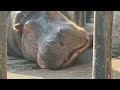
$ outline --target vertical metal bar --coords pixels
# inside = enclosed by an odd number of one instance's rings
[[[108,79],[112,78],[111,75],[111,60],[112,54],[111,56],[112,52],[112,26],[113,16],[113,12],[111,11],[95,11],[94,14],[94,24],[93,39],[93,59],[92,74],[92,78],[95,79]]]

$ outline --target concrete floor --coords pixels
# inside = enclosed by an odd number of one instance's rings
[[[8,62],[8,79],[44,79],[42,78],[47,79],[76,79],[91,78],[91,66],[90,64],[82,65],[76,64],[70,67],[65,69],[55,70],[43,69],[39,69],[38,65],[37,64],[24,59],[20,59],[18,58],[14,60],[10,60]],[[8,59],[12,58],[11,59],[15,57],[8,57],[10,58]]]
[[[92,75],[92,67],[91,63],[92,57],[92,49],[89,49],[79,58],[78,59],[74,64],[74,65],[70,67],[65,69],[55,70],[43,69],[39,69],[38,65],[35,63],[28,61],[28,60],[15,57],[8,57],[8,61],[7,68],[8,68],[7,77],[9,79],[91,79]],[[112,66],[113,78],[116,79],[120,79],[120,60],[116,58],[113,58],[112,61]]]

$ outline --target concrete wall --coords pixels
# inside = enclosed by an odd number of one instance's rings
[[[86,31],[90,34],[92,34],[92,31],[93,31],[93,26],[92,25],[87,25],[84,23],[84,20],[85,18],[84,18],[84,11],[65,11],[64,15],[68,18],[71,19],[71,21],[75,22],[78,25],[81,27],[85,28]],[[67,15],[65,15],[65,13],[67,12],[68,16]],[[69,16],[69,17],[68,17]]]
[[[116,56],[120,56],[120,11],[114,11],[113,14],[113,28],[112,41],[112,47],[113,55]]]
[[[112,48],[113,56],[120,56],[120,11],[113,11],[113,26],[112,41]],[[81,22],[83,22],[84,23],[83,19],[84,21],[84,16],[82,16],[82,13],[85,13],[83,11],[79,11],[79,13],[80,16],[76,16],[79,15],[75,12],[78,12],[78,11],[68,11],[69,17],[70,15],[71,20],[80,26],[84,28],[85,28],[85,29],[89,34],[93,34],[93,25],[82,24],[81,26]]]

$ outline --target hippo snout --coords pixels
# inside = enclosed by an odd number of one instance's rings
[[[77,29],[71,29],[67,28],[66,30],[66,28],[62,29],[58,28],[60,29],[56,30],[57,32],[50,36],[46,37],[47,39],[42,46],[41,45],[39,51],[40,55],[39,53],[40,56],[43,60],[46,65],[47,68],[52,69],[57,69],[66,67],[70,66],[75,59],[75,58],[79,56],[79,54],[74,57],[74,58],[72,57],[72,54],[73,56],[76,50],[77,52],[79,48],[80,49],[79,52],[81,50],[81,52],[85,50],[83,49],[82,48],[86,47],[84,48],[86,49],[88,46],[88,44],[87,44],[89,40],[89,35],[87,35],[85,31],[81,31]],[[72,60],[71,61],[71,57],[74,59]],[[68,62],[69,60],[70,58],[70,62]]]

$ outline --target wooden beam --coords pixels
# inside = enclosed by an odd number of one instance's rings
[[[111,71],[111,60],[112,54],[111,56],[112,52],[112,28],[113,16],[113,12],[111,11],[95,11],[94,14],[94,24],[93,39],[93,59],[92,74],[92,78],[95,79],[110,79],[112,78]]]
[[[7,12],[5,11],[0,11],[0,79],[7,79],[7,61],[6,63],[7,59],[7,43],[6,30],[6,18]]]

